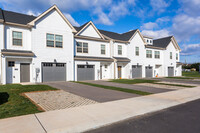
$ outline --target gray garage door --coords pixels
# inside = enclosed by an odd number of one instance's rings
[[[168,75],[169,77],[173,77],[174,75],[174,67],[168,67]]]
[[[95,78],[94,79],[95,75],[95,70],[94,65],[77,65],[77,81],[86,80],[94,80]]]
[[[133,65],[132,68],[132,78],[138,78],[142,77],[142,66]]]
[[[43,82],[58,81],[66,81],[66,63],[42,63],[42,80]]]
[[[149,67],[150,66],[146,67],[145,66],[145,70],[146,76],[147,78],[152,77],[153,73],[153,70],[151,66]]]

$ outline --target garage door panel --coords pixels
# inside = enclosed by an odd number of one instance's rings
[[[43,82],[58,81],[66,81],[66,64],[62,63],[42,63],[42,68]]]
[[[174,67],[168,67],[168,77],[173,77],[174,75]]]
[[[77,68],[77,81],[88,80],[94,80],[94,71],[95,73],[94,65],[78,65]]]
[[[133,65],[132,68],[132,78],[141,78],[142,76],[142,66]]]
[[[148,78],[153,77],[153,71],[152,67],[145,67],[145,72],[146,76],[144,76]]]

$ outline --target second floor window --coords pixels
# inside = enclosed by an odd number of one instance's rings
[[[160,51],[155,51],[155,57],[156,59],[160,59]]]
[[[146,50],[146,57],[148,58],[152,58],[152,50]]]
[[[170,59],[172,59],[172,52],[170,52]]]
[[[122,46],[120,45],[118,45],[118,55],[122,55]]]
[[[63,46],[63,36],[62,35],[58,35],[52,34],[47,33],[46,38],[47,47],[53,47],[62,48]]]
[[[105,46],[104,44],[101,44],[101,54],[105,54],[106,53]]]
[[[22,32],[13,31],[12,34],[13,34],[12,38],[13,36],[12,40],[13,38],[13,45],[18,46],[22,46]]]
[[[176,53],[176,60],[178,60],[178,53]]]
[[[88,53],[88,43],[81,42],[77,42],[77,53]]]
[[[135,47],[135,55],[138,56],[139,56],[139,47]]]

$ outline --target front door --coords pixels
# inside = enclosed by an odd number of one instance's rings
[[[30,82],[30,64],[26,63],[21,63],[20,66],[20,82]]]
[[[118,78],[120,79],[122,76],[121,70],[122,66],[118,66]]]

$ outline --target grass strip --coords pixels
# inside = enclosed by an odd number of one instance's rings
[[[108,82],[113,82],[127,84],[133,84],[146,83],[151,83],[160,82],[155,80],[139,79],[115,79]]]
[[[141,91],[129,89],[117,87],[109,86],[102,85],[90,83],[82,82],[74,82],[76,83],[85,84],[83,85],[88,85],[101,88],[112,90],[115,90],[124,92],[136,94],[141,95],[148,95],[152,94],[152,93]]]
[[[164,78],[176,79],[193,79],[195,78],[187,77],[166,77]]]
[[[56,89],[46,85],[27,85],[13,84],[9,84],[7,85],[0,85],[0,119],[3,118],[5,118],[17,116],[31,114],[40,112],[44,112],[41,110],[35,105],[27,98],[22,95],[22,93],[28,92],[41,91],[58,90]]]
[[[151,83],[154,84],[166,85],[173,86],[183,87],[192,88],[197,86],[184,85],[177,84],[173,84],[161,83]]]

